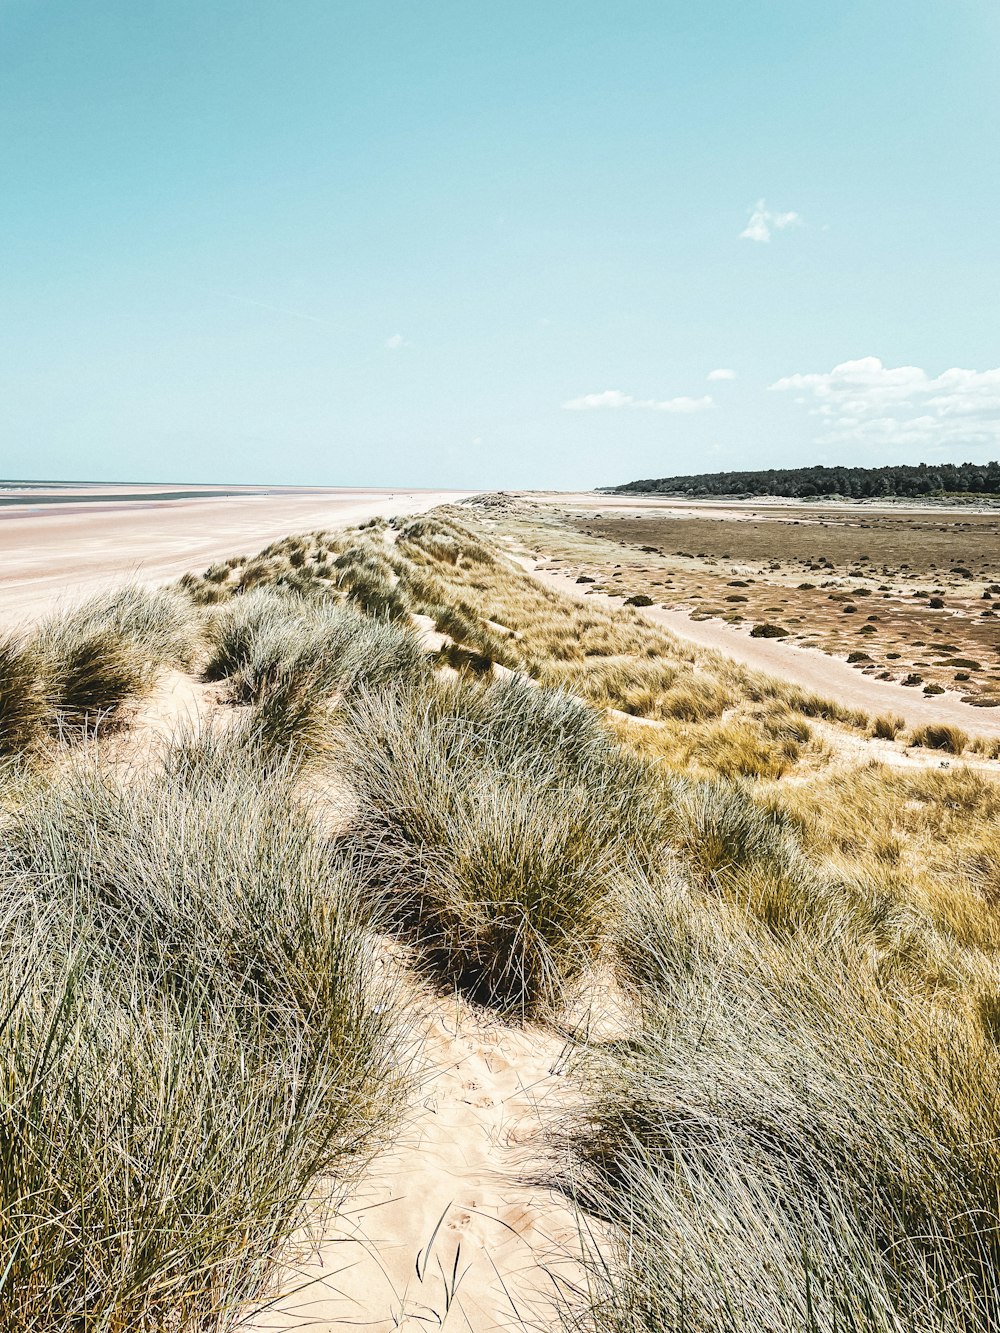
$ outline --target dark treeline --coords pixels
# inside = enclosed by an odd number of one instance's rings
[[[770,495],[794,498],[835,495],[861,499],[897,496],[905,497],[928,496],[940,493],[1000,494],[1000,462],[994,461],[984,464],[928,464],[889,466],[879,468],[814,466],[790,469],[724,472],[639,480],[608,489],[612,493],[661,493],[695,495]]]

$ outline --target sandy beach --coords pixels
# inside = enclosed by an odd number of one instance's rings
[[[39,503],[0,509],[0,624],[10,627],[35,620],[53,608],[112,584],[137,579],[145,583],[161,582],[235,554],[248,553],[289,534],[347,526],[377,515],[421,512],[469,493],[448,491],[336,488],[314,490],[231,488],[232,493],[210,498],[156,499],[156,493],[184,491],[185,487],[115,487],[96,485],[90,489],[102,499],[59,502],[48,489],[38,492]],[[88,488],[73,487],[70,493],[80,497]],[[198,493],[214,488],[201,486],[185,488]],[[123,498],[105,499],[115,492]]]

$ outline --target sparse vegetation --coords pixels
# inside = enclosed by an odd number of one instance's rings
[[[529,548],[557,565],[565,573],[605,579],[597,585],[624,598],[644,594],[699,620],[716,618],[746,627],[775,623],[788,630],[788,638],[844,659],[863,645],[873,671],[895,662],[920,672],[924,682],[948,688],[952,681],[949,665],[969,672],[969,697],[993,697],[990,662],[995,657],[995,617],[990,608],[1000,539],[1000,516],[995,505],[985,512],[916,512],[899,507],[875,509],[793,504],[762,509],[749,500],[723,517],[709,509],[691,512],[686,505],[647,507],[639,500],[627,508],[618,503],[604,511],[551,504],[508,503],[499,520]],[[916,649],[935,634],[942,640],[932,662]]]

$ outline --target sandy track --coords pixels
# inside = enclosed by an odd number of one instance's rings
[[[686,611],[655,607],[641,608],[638,613],[690,643],[720,653],[752,669],[762,671],[794,685],[873,715],[892,713],[902,716],[909,728],[937,724],[955,725],[973,736],[1000,737],[1000,709],[981,709],[964,703],[948,694],[929,697],[896,683],[866,677],[845,662],[812,649],[803,648],[778,640],[754,639],[741,629],[716,621],[694,621]],[[538,580],[579,600],[620,608],[625,599],[602,593],[588,593],[575,583],[575,575],[536,568],[535,560],[518,560]]]
[[[580,1223],[566,1196],[544,1183],[554,1172],[548,1133],[580,1107],[581,1089],[565,1072],[566,1046],[562,1037],[540,1025],[512,1026],[456,997],[437,997],[411,974],[400,948],[384,940],[377,951],[383,973],[372,994],[400,997],[405,1043],[413,1054],[412,1085],[403,1116],[343,1204],[334,1186],[335,1216],[323,1208],[324,1181],[317,1182],[318,1217],[294,1239],[272,1285],[271,1299],[237,1325],[245,1333],[329,1333],[350,1328],[376,1333],[446,1327],[467,1333],[544,1333],[559,1326],[562,1302],[575,1300],[586,1284]],[[192,730],[235,724],[241,711],[223,703],[224,689],[171,670],[138,707],[127,730],[103,742],[103,757],[131,771],[161,757],[164,746]],[[569,1021],[602,1034],[620,1035],[628,1019],[609,1001],[607,987],[580,997]],[[349,792],[338,778],[319,774],[310,808],[332,836],[344,831]]]
[[[412,1004],[423,1012],[419,1024],[425,1070],[408,1115],[394,1143],[376,1158],[342,1212],[322,1226],[316,1239],[303,1238],[301,1262],[288,1265],[278,1280],[279,1297],[241,1326],[248,1333],[330,1332],[362,1327],[371,1333],[451,1327],[471,1333],[552,1329],[558,1325],[557,1296],[578,1290],[582,1280],[578,1224],[566,1198],[531,1181],[546,1168],[544,1121],[572,1105],[574,1093],[560,1070],[562,1047],[558,1038],[540,1029],[513,1029],[457,1000],[430,1002],[419,996]]]
[[[161,582],[235,554],[253,553],[269,542],[293,533],[342,527],[373,517],[420,512],[461,498],[470,492],[373,489],[332,489],[301,493],[255,494],[158,502],[136,498],[102,505],[48,505],[5,511],[0,519],[0,624],[9,626],[34,620],[57,605],[131,578],[150,583]]]
[[[758,496],[747,499],[693,498],[647,494],[600,494],[593,492],[524,492],[509,493],[535,503],[555,505],[563,509],[647,513],[662,511],[673,517],[702,517],[737,520],[766,515],[770,519],[793,518],[799,522],[818,521],[830,514],[868,520],[882,516],[898,518],[906,515],[961,516],[996,513],[996,505],[922,504],[916,499],[904,503],[880,504],[876,501],[827,500],[806,501],[774,496]]]

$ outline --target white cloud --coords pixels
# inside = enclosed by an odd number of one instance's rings
[[[710,371],[706,378],[708,382],[719,381],[731,381],[737,378],[736,372],[731,369],[723,368],[719,368]]]
[[[641,409],[684,414],[702,411],[712,406],[714,400],[707,395],[698,398],[683,396],[662,400],[636,398],[619,390],[610,389],[602,392],[584,395],[567,401],[562,404],[564,410],[579,411],[602,409]]]
[[[404,338],[401,334],[397,333],[387,338],[384,344],[385,350],[393,351],[397,351],[406,345]]]
[[[878,357],[867,357],[838,364],[831,372],[789,375],[770,386],[773,391],[790,392],[824,424],[817,443],[863,442],[877,447],[895,445],[929,449],[954,445],[1000,445],[1000,368],[980,372],[953,367],[934,377],[917,366],[886,367]]]
[[[760,199],[751,211],[746,227],[740,234],[740,238],[760,243],[770,243],[773,232],[801,226],[805,224],[800,214],[794,211],[778,212],[768,209],[765,199]]]
[[[618,390],[607,390],[602,392],[584,395],[567,401],[562,405],[565,410],[587,410],[603,408],[618,408],[631,406],[636,401],[631,397]]]

